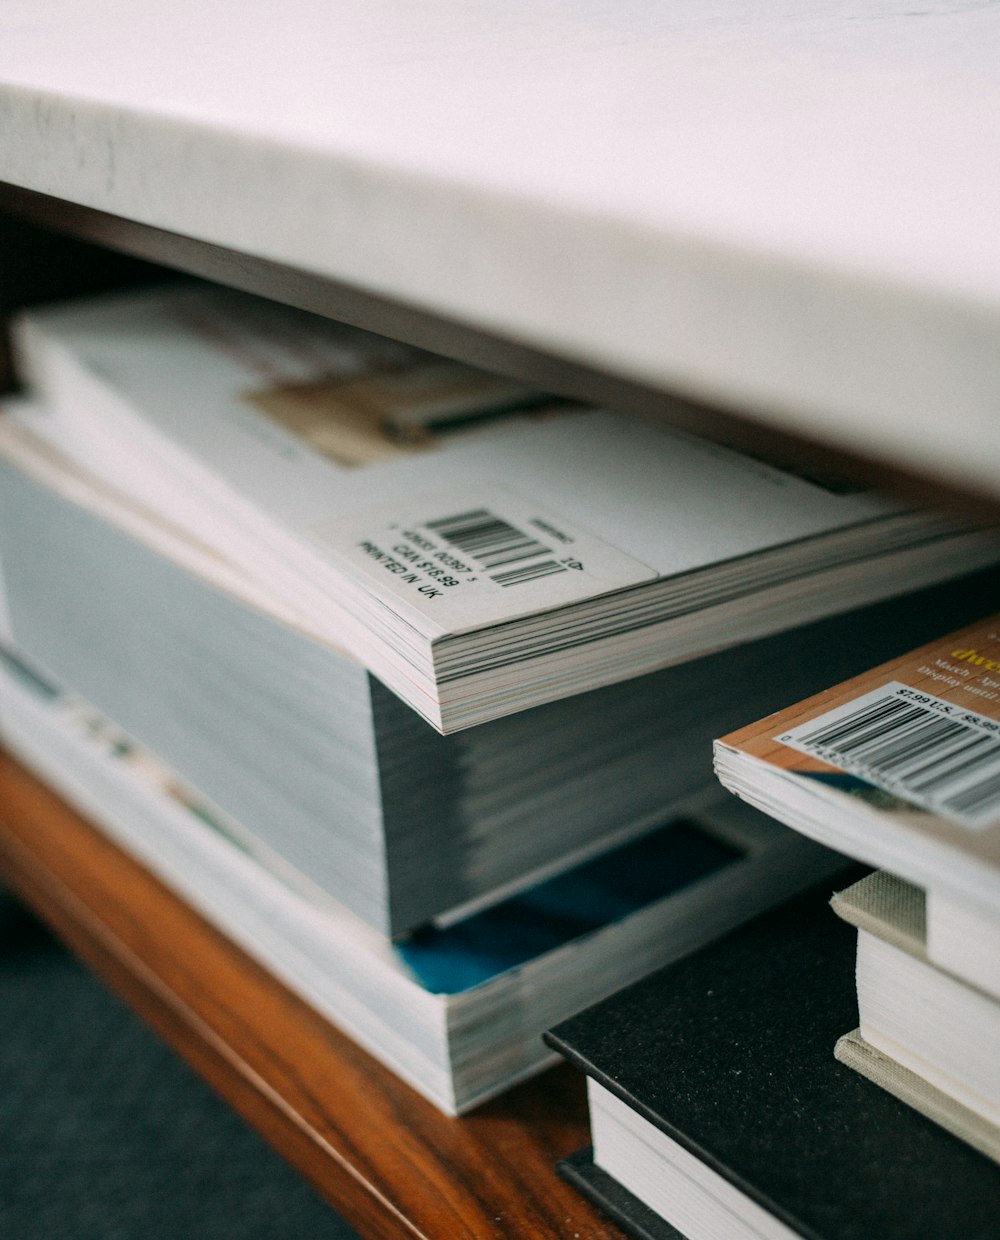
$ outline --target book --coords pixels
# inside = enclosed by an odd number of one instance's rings
[[[941,967],[962,978],[1000,1000],[1000,909],[971,904],[959,895],[934,886],[925,892],[926,950],[929,958]]]
[[[808,692],[895,649],[894,640],[915,641],[1000,604],[1000,579],[987,573],[955,590],[941,586],[905,603],[890,602],[746,645],[737,654],[689,662],[442,737],[349,655],[301,629],[292,610],[276,614],[255,583],[185,534],[74,464],[35,432],[47,411],[29,402],[9,402],[0,417],[0,559],[6,579],[8,631],[23,659],[75,690],[164,760],[243,831],[246,843],[291,881],[346,904],[381,932],[394,935],[507,893],[649,828],[681,801],[716,795],[710,742],[752,711],[774,710],[790,689]]]
[[[994,615],[928,643],[722,738],[715,746],[715,769],[725,787],[799,831],[920,887],[927,892],[929,958],[995,994],[1000,988],[990,947],[1000,940],[1000,641],[1000,619]],[[987,936],[979,948],[969,935],[985,930]]]
[[[876,1236],[883,1240],[983,1240],[995,1234],[1000,1167],[833,1058],[834,1040],[855,1021],[854,933],[828,909],[829,885],[820,886],[558,1026],[548,1042],[588,1075],[593,1147],[560,1170],[636,1236],[744,1239],[856,1240]]]
[[[663,821],[660,828],[480,913],[446,927],[428,927],[395,944],[330,899],[313,902],[261,863],[225,817],[194,794],[156,755],[136,743],[79,697],[29,669],[7,650],[0,661],[0,741],[283,983],[448,1113],[464,1111],[541,1068],[554,1058],[540,1039],[545,1026],[702,942],[827,871],[840,860],[727,798],[694,817]]]
[[[1000,1038],[1000,1002],[929,962],[926,949],[923,891],[888,874],[877,872],[833,896],[833,911],[858,930],[856,977],[859,1018],[857,1040],[881,1054],[882,1061],[871,1061],[867,1075],[872,1078],[887,1058],[957,1105],[956,1116],[967,1112],[984,1122],[972,1131],[990,1133],[990,1141],[975,1141],[976,1146],[995,1157],[1000,1148],[1000,1069],[995,1052]],[[863,1050],[852,1040],[840,1050],[840,1059],[857,1057]],[[957,1121],[946,1126],[955,1132]]]
[[[440,731],[449,732],[651,671],[996,562],[1000,548],[995,532],[914,510],[830,480],[810,480],[643,419],[563,406],[395,344],[217,287],[176,286],[29,311],[14,330],[23,373],[49,407],[49,434],[82,463],[134,494],[293,606],[312,633],[347,650]],[[359,454],[342,446],[358,433],[398,449]]]
[[[838,1038],[834,1051],[838,1061],[858,1072],[877,1086],[885,1090],[994,1161],[1000,1163],[1000,1128],[958,1101],[950,1094],[934,1086],[924,1077],[903,1066],[900,1062],[867,1043],[857,1029]]]

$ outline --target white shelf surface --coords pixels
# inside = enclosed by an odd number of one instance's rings
[[[7,0],[0,10],[0,180],[327,276],[646,383],[742,409],[773,425],[995,494],[1000,490],[1000,7],[990,0],[761,0],[751,9],[733,0],[307,0],[104,0],[98,7],[64,0]]]

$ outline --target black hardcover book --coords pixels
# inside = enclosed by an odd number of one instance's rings
[[[761,1208],[794,1234],[813,1240],[996,1240],[1000,1235],[1000,1167],[834,1059],[837,1036],[855,1027],[857,1016],[854,973],[856,934],[828,908],[829,884],[760,918],[723,939],[558,1026],[546,1040],[649,1125],[676,1143],[748,1200],[751,1212]],[[559,1170],[635,1237],[665,1240],[679,1235],[582,1151]],[[859,874],[853,870],[839,885],[844,887]]]
[[[592,1147],[586,1147],[557,1164],[560,1174],[611,1219],[637,1240],[684,1240],[683,1236],[660,1216],[627,1190],[615,1179],[594,1163]]]

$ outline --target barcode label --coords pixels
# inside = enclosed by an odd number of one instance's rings
[[[486,482],[476,485],[398,497],[390,508],[316,524],[310,531],[323,548],[348,561],[362,576],[365,586],[431,641],[555,609],[657,578],[656,571],[531,498]]]
[[[567,571],[567,566],[552,558],[554,550],[487,509],[479,508],[448,517],[426,522],[425,527],[470,557],[489,572],[495,582],[505,587]]]
[[[857,776],[930,811],[974,829],[984,828],[1000,818],[1000,722],[898,682],[893,682],[777,737],[778,741]]]

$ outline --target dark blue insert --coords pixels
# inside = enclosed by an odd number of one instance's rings
[[[455,993],[467,990],[545,953],[620,920],[743,857],[743,851],[685,820],[674,822],[449,927],[426,926],[395,947],[426,990],[435,993]]]

